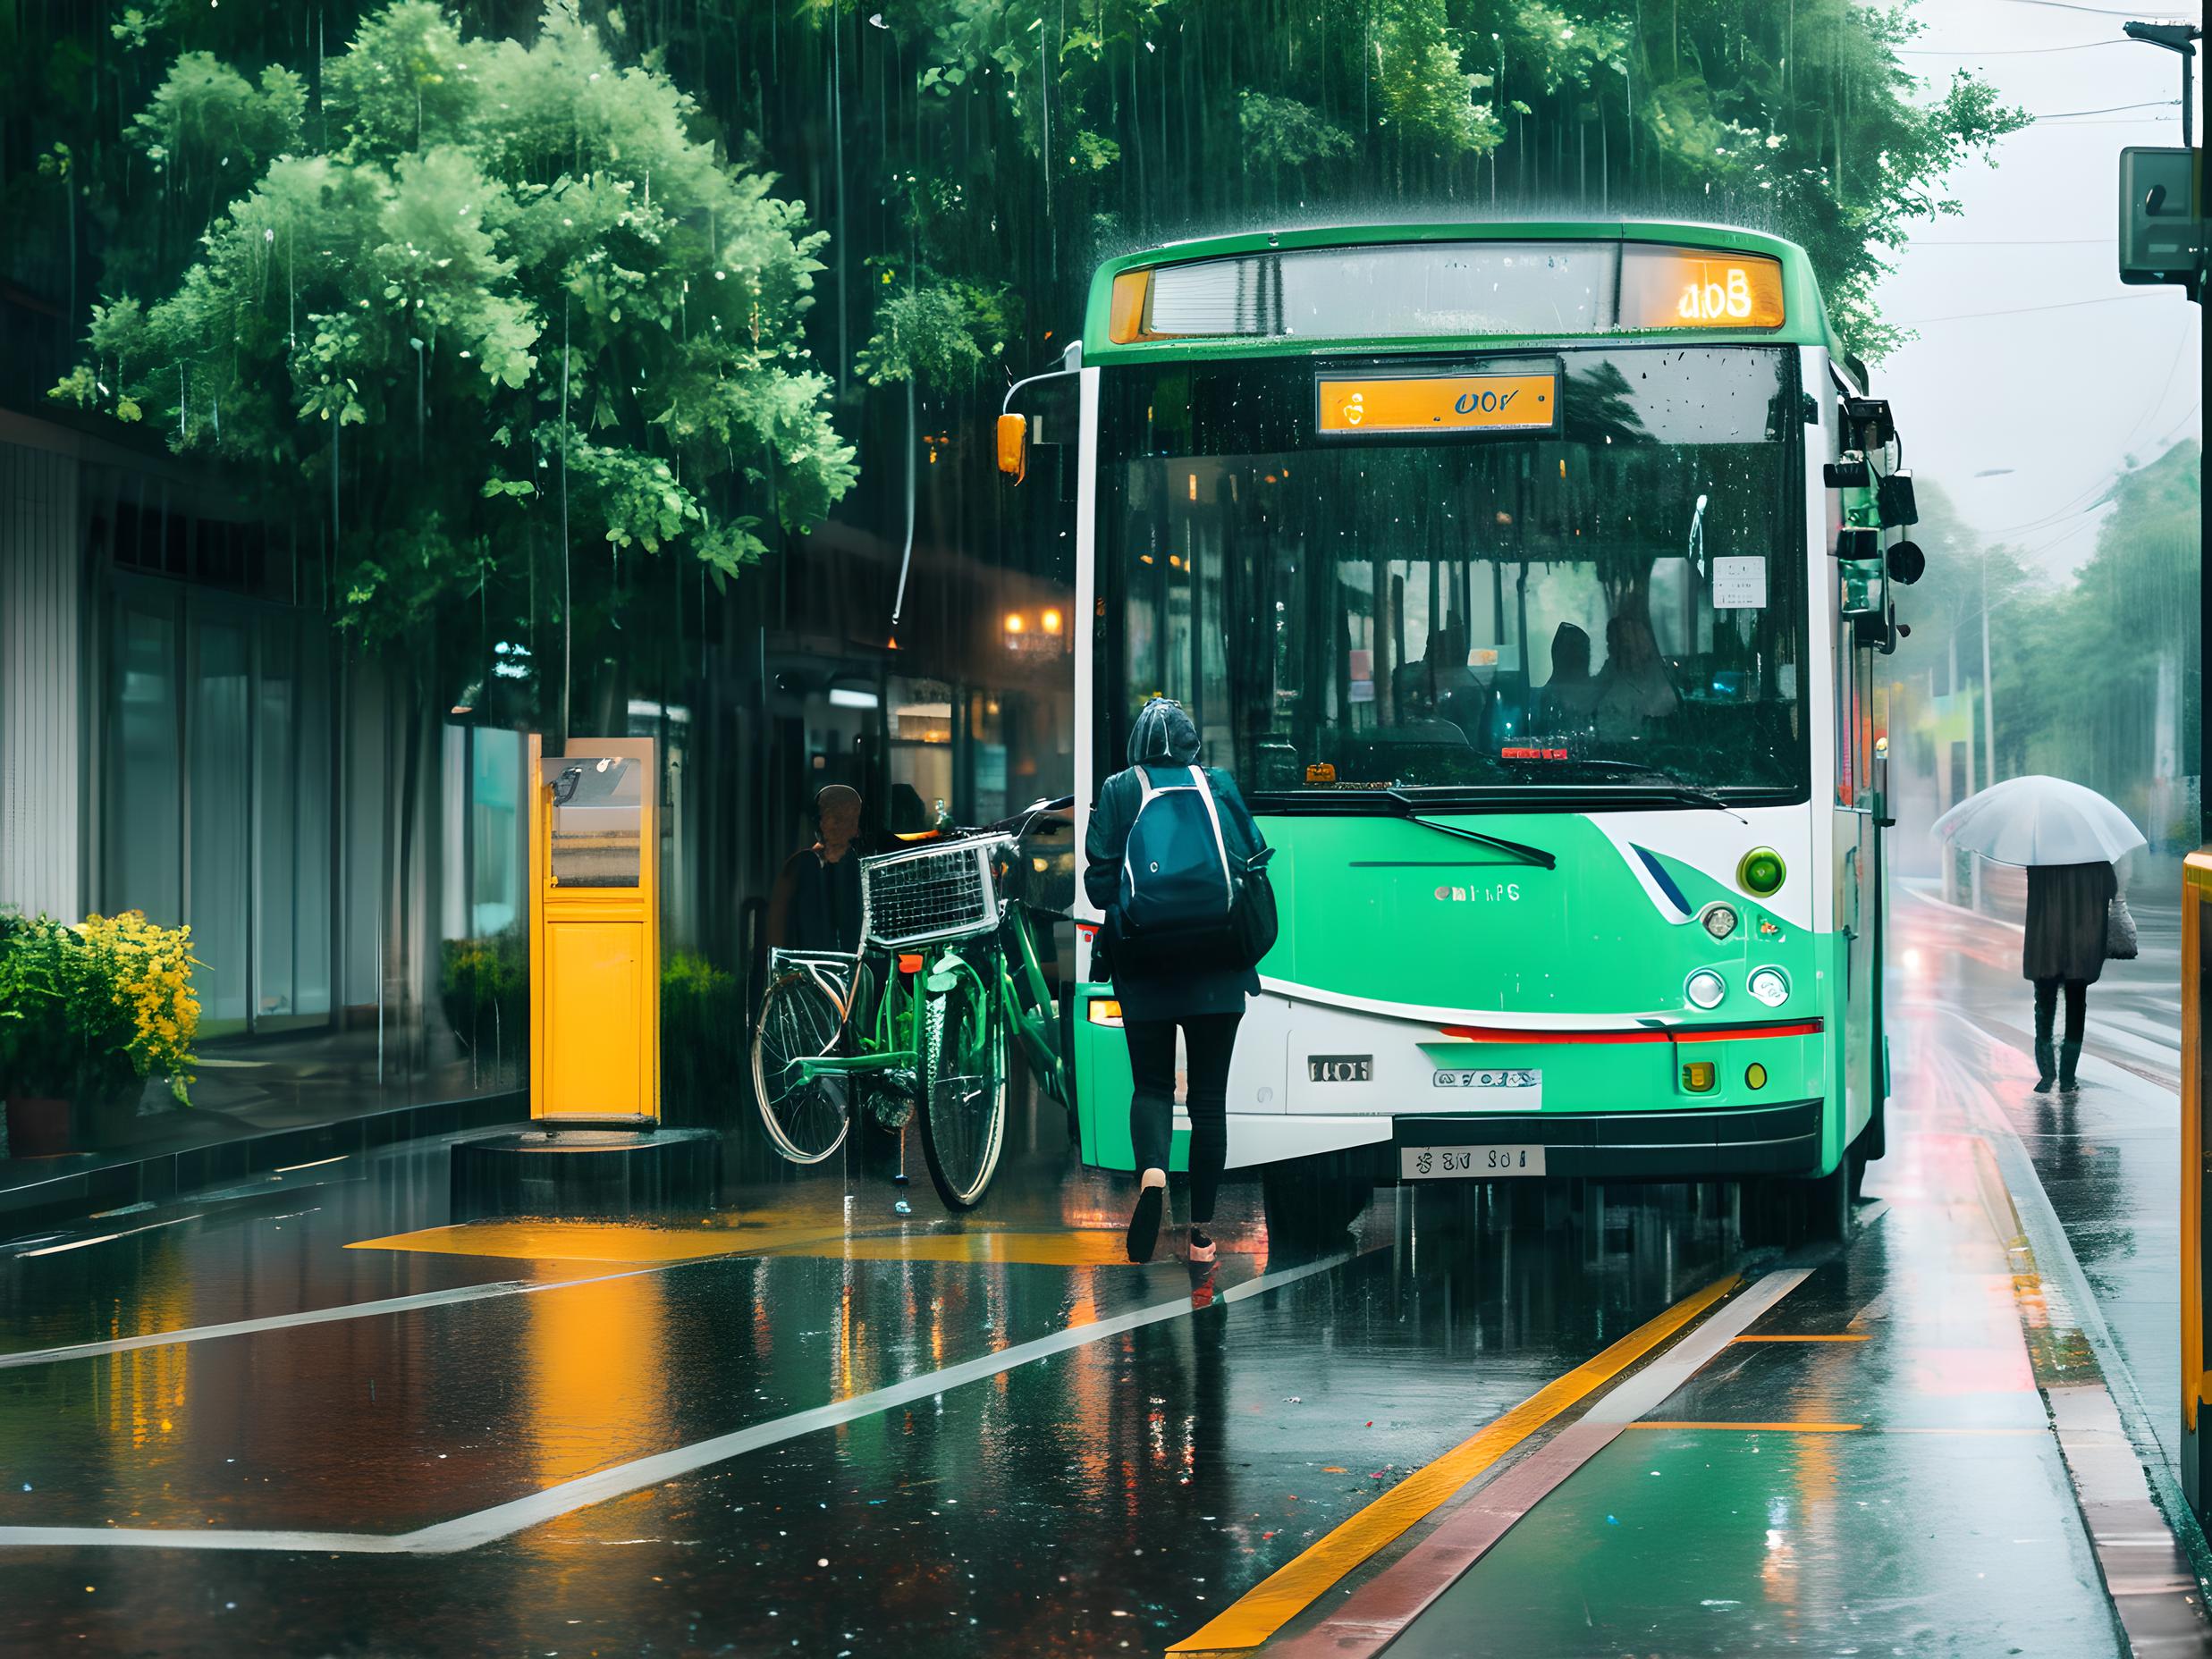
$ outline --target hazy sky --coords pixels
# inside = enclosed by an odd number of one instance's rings
[[[1990,538],[2010,542],[2056,573],[2089,556],[2102,514],[2085,511],[2128,455],[2143,463],[2178,439],[2200,433],[2199,310],[2177,287],[2125,287],[2116,278],[2117,155],[2123,146],[2180,146],[2179,58],[2119,35],[2126,19],[2200,14],[2197,5],[2126,12],[2113,0],[1919,0],[1913,11],[1925,28],[1905,61],[1937,94],[1956,67],[1977,69],[2012,103],[2041,116],[2099,112],[2039,122],[2001,143],[1996,167],[1970,164],[1954,176],[1950,190],[1966,211],[1922,227],[1879,294],[1887,316],[1917,327],[1921,338],[1873,369],[1876,389],[1894,400],[1909,467],[1944,486],[1970,522]]]

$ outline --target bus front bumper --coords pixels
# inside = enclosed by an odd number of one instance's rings
[[[1821,1162],[1822,1101],[1811,1099],[1750,1108],[1625,1112],[1397,1116],[1390,1142],[1372,1148],[1377,1178],[1392,1182],[1401,1177],[1401,1150],[1407,1148],[1543,1147],[1545,1177],[1694,1180],[1771,1174],[1792,1175],[1816,1172]]]

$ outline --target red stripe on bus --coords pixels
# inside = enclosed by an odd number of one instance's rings
[[[1642,1027],[1628,1030],[1565,1031],[1530,1031],[1474,1026],[1448,1026],[1440,1029],[1446,1037],[1480,1042],[1505,1042],[1535,1044],[1612,1044],[1673,1041],[1704,1042],[1820,1034],[1824,1022],[1815,1019],[1760,1025],[1682,1026],[1670,1029]]]

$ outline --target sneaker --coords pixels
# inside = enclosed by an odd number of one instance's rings
[[[1194,1264],[1207,1264],[1215,1262],[1219,1246],[1201,1229],[1194,1225],[1188,1234],[1187,1259]]]
[[[1161,1186],[1146,1185],[1142,1188],[1127,1226],[1126,1242],[1127,1257],[1134,1263],[1147,1263],[1154,1252],[1164,1204],[1165,1188]]]

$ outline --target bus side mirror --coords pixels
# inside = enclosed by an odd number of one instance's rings
[[[1026,477],[1026,420],[1021,414],[1005,413],[998,417],[996,427],[997,462],[999,470],[1018,484]]]

